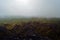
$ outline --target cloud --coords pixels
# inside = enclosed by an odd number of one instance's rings
[[[0,16],[9,16],[7,15],[12,16],[19,16],[32,17],[60,17],[60,1],[59,3],[60,0],[28,0],[30,1],[26,4],[23,4],[23,0],[22,3],[18,2],[15,0],[0,0]]]

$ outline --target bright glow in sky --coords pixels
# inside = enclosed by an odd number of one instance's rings
[[[29,2],[29,0],[17,0],[15,1],[19,4],[23,4],[27,5]]]
[[[32,17],[60,17],[60,0],[0,0],[0,16],[4,17],[5,16],[19,16]]]
[[[20,15],[23,16],[37,16],[36,10],[38,9],[36,8],[38,3],[37,2],[36,0],[35,1],[33,0],[14,0],[9,6],[8,10],[9,12],[13,12],[14,13],[9,13],[9,15],[20,16]],[[41,0],[40,4],[42,2]],[[41,5],[40,6],[41,8]]]

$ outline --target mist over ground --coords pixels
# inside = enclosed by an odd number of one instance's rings
[[[3,40],[60,40],[60,0],[0,0],[0,39]]]

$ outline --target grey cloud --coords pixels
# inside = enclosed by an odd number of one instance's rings
[[[60,0],[31,0],[31,3],[29,5],[25,6],[21,4],[18,5],[18,3],[17,5],[15,0],[0,0],[0,16],[8,16],[6,15],[12,16],[10,15],[15,16],[19,16],[32,17],[30,16],[35,17],[60,17]]]

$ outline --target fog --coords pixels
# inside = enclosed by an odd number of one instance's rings
[[[60,0],[0,0],[0,17],[4,17],[13,16],[18,16],[31,17],[60,17]]]

